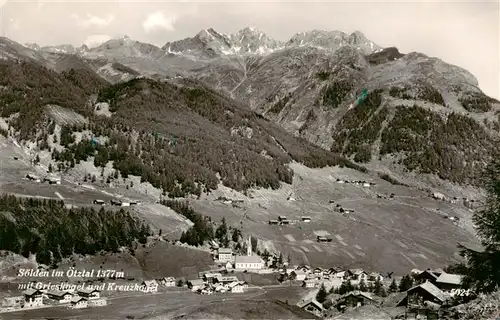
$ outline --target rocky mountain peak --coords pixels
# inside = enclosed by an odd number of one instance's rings
[[[335,51],[344,46],[351,46],[356,48],[364,54],[370,54],[382,48],[373,42],[367,39],[365,35],[359,31],[356,31],[350,34],[338,30],[328,31],[316,29],[295,34],[287,43],[287,47],[302,46],[310,46]]]
[[[247,27],[240,30],[235,34],[232,35],[231,38],[233,49],[236,53],[254,53],[261,54],[270,53],[284,46],[284,44],[276,40],[269,37],[263,32],[253,27]]]
[[[36,43],[25,43],[24,46],[30,49],[37,51],[38,51],[42,48]]]

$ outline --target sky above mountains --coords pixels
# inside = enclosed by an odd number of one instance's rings
[[[295,33],[314,29],[341,30],[349,33],[359,29],[372,41],[382,46],[396,46],[404,53],[418,51],[464,68],[473,73],[478,79],[481,88],[489,95],[500,99],[500,22],[498,1],[480,2],[405,2],[401,1],[373,2],[260,2],[211,2],[165,1],[61,0],[36,1],[28,0],[10,1],[0,0],[2,6],[1,23],[2,35],[21,43],[35,42],[41,45],[72,44],[76,46],[81,44],[96,45],[112,37],[127,35],[134,39],[162,46],[167,42],[193,36],[202,29],[213,27],[217,32],[234,33],[247,26],[254,26],[277,40],[287,40]]]

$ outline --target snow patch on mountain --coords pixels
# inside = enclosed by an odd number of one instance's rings
[[[203,29],[194,37],[171,42],[164,45],[162,49],[168,53],[197,55],[212,58],[225,55],[266,55],[280,50],[305,46],[334,51],[342,47],[348,46],[356,48],[364,54],[370,54],[382,48],[366,38],[362,33],[358,31],[348,34],[341,31],[329,31],[315,30],[299,33],[293,36],[289,41],[285,42],[279,41],[269,37],[263,32],[253,27],[247,27],[229,36],[223,33],[219,33],[212,29]]]

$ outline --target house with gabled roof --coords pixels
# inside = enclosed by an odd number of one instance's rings
[[[70,303],[73,297],[74,296],[70,293],[66,291],[56,290],[51,290],[46,293],[49,299],[55,300],[62,304],[65,303]]]
[[[161,280],[161,284],[167,287],[175,287],[176,285],[176,281],[174,277],[166,277]]]
[[[196,279],[192,280],[188,280],[187,282],[188,288],[189,288],[193,291],[198,291],[196,290],[201,289],[206,286],[205,285],[204,281],[201,279]]]
[[[88,306],[88,299],[80,296],[76,296],[71,300],[70,304],[71,303],[70,307],[76,309],[80,309],[89,307]]]
[[[255,255],[248,255],[244,256],[236,256],[235,259],[235,269],[238,270],[244,270],[261,269],[264,267],[264,263],[262,259],[259,256]]]
[[[368,275],[364,270],[357,268],[359,269],[351,269],[347,270],[346,275],[345,273],[345,278],[352,280],[360,281],[362,280],[366,281],[368,279]]]
[[[231,283],[232,282],[237,282],[240,280],[235,276],[225,276],[219,275],[221,276],[218,276],[213,279],[214,281],[214,283],[227,284]]]
[[[295,270],[291,272],[291,278],[298,281],[304,281],[306,278],[307,277],[307,273],[301,270]]]
[[[439,276],[440,275],[437,275],[429,269],[427,269],[416,275],[414,275],[414,278],[417,283],[422,283],[426,281],[430,281],[430,282],[435,284],[436,281]]]
[[[397,304],[397,306],[419,305],[423,305],[425,302],[429,302],[441,305],[445,303],[450,297],[449,293],[444,292],[428,280],[408,290],[406,297]]]
[[[445,273],[442,273],[436,280],[435,282],[436,286],[442,290],[447,291],[460,288],[464,277],[461,275]]]
[[[315,288],[317,286],[318,282],[316,279],[305,279],[303,282],[302,286],[306,288]]]
[[[42,306],[43,304],[43,292],[37,289],[30,288],[22,292],[24,297],[24,299],[23,306],[29,308]]]
[[[368,277],[369,280],[372,281],[383,281],[384,279],[384,277],[379,273],[375,272],[371,272]]]
[[[323,311],[324,311],[323,305],[314,299],[310,299],[308,300],[302,301],[297,304],[298,307],[317,316],[321,316]]]
[[[322,268],[317,267],[313,269],[313,274],[317,276],[322,276],[324,271],[323,270]]]
[[[218,251],[218,260],[223,263],[233,261],[233,252],[231,248],[219,248]]]
[[[338,310],[342,310],[348,307],[354,307],[363,306],[370,303],[373,303],[374,301],[373,297],[369,293],[357,290],[349,292],[341,296],[335,301],[334,305]]]
[[[99,299],[100,297],[100,291],[96,289],[92,289],[84,288],[77,291],[77,293],[78,295],[87,299]]]
[[[203,274],[203,280],[208,282],[211,283],[215,282],[218,277],[222,277],[222,274],[220,273],[207,273]]]
[[[158,284],[156,280],[144,280],[141,285],[144,289],[144,291],[145,293],[156,292],[158,291]]]

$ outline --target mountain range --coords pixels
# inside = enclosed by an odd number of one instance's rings
[[[60,72],[75,68],[95,72],[109,82],[117,84],[139,77],[144,77],[163,82],[180,83],[188,79],[196,80],[245,106],[259,115],[278,124],[292,135],[303,138],[325,150],[340,154],[371,169],[388,172],[402,180],[411,183],[429,178],[463,184],[478,184],[481,170],[498,151],[498,139],[500,135],[500,103],[482,92],[478,86],[478,81],[470,72],[436,58],[415,52],[403,54],[395,47],[383,48],[368,39],[359,31],[349,34],[339,31],[314,30],[296,34],[285,42],[272,39],[263,32],[254,28],[245,28],[232,35],[220,33],[210,28],[201,31],[193,37],[170,42],[161,47],[124,37],[112,39],[94,48],[63,45],[43,48],[35,44],[21,45],[5,38],[1,39],[2,46],[0,54],[6,60],[26,60]],[[356,105],[356,101],[362,91],[370,92],[365,100]]]

